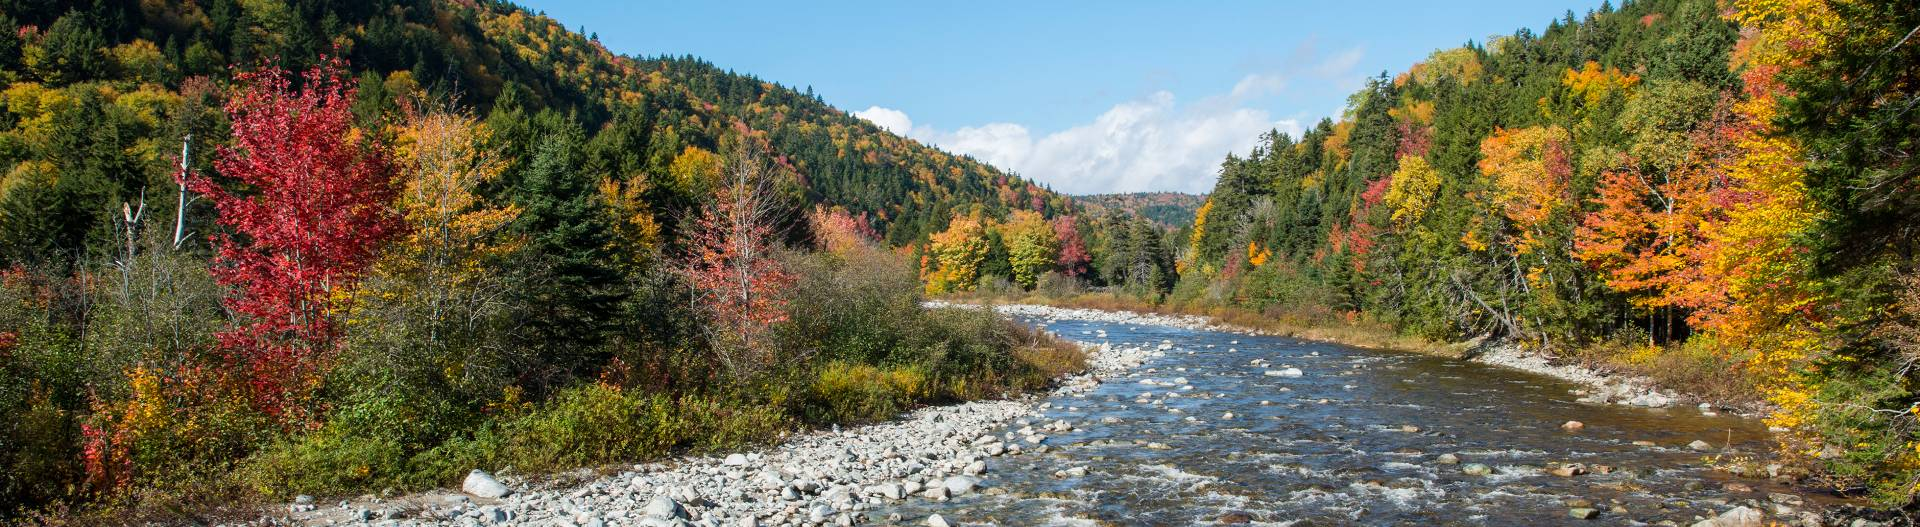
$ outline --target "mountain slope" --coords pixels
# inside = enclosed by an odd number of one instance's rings
[[[1137,214],[1166,227],[1178,229],[1190,226],[1198,209],[1206,200],[1206,196],[1174,192],[1140,192],[1136,193],[1102,194],[1074,196],[1073,200],[1088,212],[1097,215],[1109,210],[1129,214]]]
[[[805,202],[842,206],[867,218],[892,244],[907,244],[943,227],[954,212],[979,207],[996,217],[1016,208],[1057,213],[1069,205],[1061,196],[983,163],[901,138],[823,102],[817,95],[728,71],[692,57],[631,58],[613,54],[591,38],[570,32],[554,20],[499,1],[326,2],[317,0],[199,1],[100,3],[83,8],[29,1],[0,3],[0,49],[11,50],[0,61],[9,89],[9,119],[0,123],[16,146],[0,152],[0,164],[11,168],[0,182],[0,201],[54,205],[72,220],[48,226],[19,214],[0,222],[9,240],[35,241],[33,253],[76,256],[99,252],[108,222],[104,206],[169,184],[178,137],[194,132],[196,151],[208,151],[224,133],[214,113],[233,64],[246,67],[274,57],[288,67],[301,68],[331,50],[341,50],[361,77],[362,114],[376,115],[406,99],[452,99],[485,115],[501,100],[513,100],[531,115],[547,108],[569,117],[604,146],[587,167],[615,180],[654,179],[648,202],[660,204],[655,216],[679,218],[687,190],[665,185],[675,162],[692,149],[719,152],[744,132],[764,141],[802,178]],[[82,140],[119,145],[118,152],[78,152]],[[54,186],[53,174],[85,170],[85,179]],[[105,128],[115,137],[80,137]],[[20,250],[0,260],[28,260]]]

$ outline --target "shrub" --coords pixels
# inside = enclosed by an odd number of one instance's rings
[[[1085,293],[1087,289],[1085,280],[1056,272],[1052,272],[1040,276],[1034,289],[1034,293],[1044,298],[1053,299],[1067,299]]]
[[[800,400],[797,412],[807,421],[815,423],[851,423],[877,421],[892,417],[931,397],[933,388],[930,377],[923,369],[913,366],[885,370],[869,365],[835,361],[821,367],[805,398]]]

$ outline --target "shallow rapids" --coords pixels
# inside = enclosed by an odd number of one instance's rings
[[[1161,353],[1124,376],[1111,377],[1093,391],[1049,399],[1040,416],[1010,423],[999,435],[1030,448],[1028,454],[990,458],[983,491],[940,502],[916,498],[881,506],[872,516],[898,515],[909,523],[937,512],[950,521],[1007,525],[1173,525],[1233,522],[1285,525],[1494,525],[1691,523],[1743,504],[1766,511],[1770,519],[1791,520],[1821,498],[1761,479],[1739,479],[1708,468],[1707,456],[1751,456],[1767,451],[1767,431],[1759,421],[1684,407],[1654,409],[1576,402],[1576,385],[1524,372],[1429,356],[1218,331],[1020,316],[1020,320],[1084,343],[1153,346]],[[1031,453],[1028,427],[1045,434],[1046,453]],[[1552,470],[1578,462],[1587,474],[1563,477]],[[1044,430],[1057,420],[1073,425],[1070,431]],[[1573,509],[1591,509],[1591,519],[1574,519]],[[1585,423],[1579,430],[1561,428],[1569,419]]]

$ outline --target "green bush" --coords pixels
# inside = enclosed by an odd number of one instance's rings
[[[340,494],[375,488],[413,489],[451,484],[467,471],[476,467],[540,471],[654,459],[684,450],[703,451],[730,449],[771,440],[792,427],[780,403],[728,397],[635,392],[596,382],[561,390],[543,404],[496,404],[494,416],[466,414],[442,401],[416,397],[371,397],[339,410],[324,428],[277,444],[250,459],[240,476],[254,489],[269,496],[302,493]]]
[[[798,412],[807,421],[815,423],[847,423],[876,421],[892,417],[929,398],[933,388],[928,373],[917,367],[884,370],[870,365],[833,362],[820,368],[815,379],[799,405]]]

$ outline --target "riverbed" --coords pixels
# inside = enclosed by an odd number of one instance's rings
[[[1028,425],[1066,421],[1074,430],[1047,435],[1048,453],[996,458],[989,464],[988,491],[943,502],[905,501],[876,509],[875,513],[910,518],[939,513],[945,518],[1010,525],[1207,524],[1223,521],[1287,525],[1402,524],[1409,525],[1690,524],[1745,504],[1778,522],[1799,520],[1822,497],[1767,479],[1737,479],[1708,466],[1713,456],[1758,457],[1768,450],[1768,432],[1760,421],[1692,407],[1649,408],[1581,402],[1581,385],[1540,375],[1465,361],[1204,328],[1077,320],[1059,311],[1024,310],[1019,320],[1089,344],[1153,346],[1159,353],[1139,367],[1085,392],[1050,399],[1039,416],[1013,422],[999,433],[1014,441]]]

